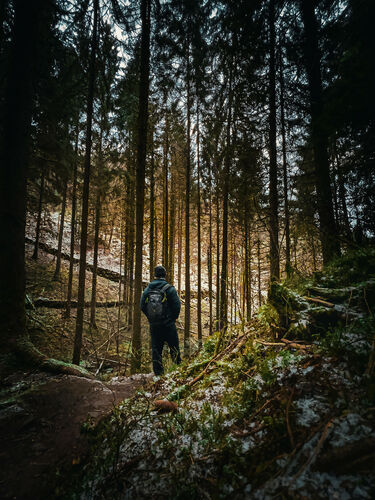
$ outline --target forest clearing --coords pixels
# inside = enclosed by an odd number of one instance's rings
[[[371,499],[375,497],[375,60],[375,40],[372,34],[375,5],[371,0],[239,0],[136,0],[0,0],[0,443],[0,499],[80,499]]]

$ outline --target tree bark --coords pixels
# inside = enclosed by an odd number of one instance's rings
[[[310,97],[311,137],[314,156],[316,192],[317,196],[317,203],[320,227],[320,237],[322,246],[323,264],[327,263],[334,257],[340,254],[340,248],[337,230],[334,217],[328,155],[327,151],[328,141],[328,134],[325,126],[323,114],[323,102],[321,72],[321,60],[318,39],[318,28],[315,13],[315,4],[307,0],[300,0],[301,11],[304,28],[305,41],[304,48],[305,65],[307,74]]]
[[[219,190],[218,181],[217,179],[216,196],[216,321],[215,330],[218,331],[220,330],[220,211]]]
[[[52,4],[47,9],[45,1],[37,0],[31,2],[27,0],[14,0],[14,24],[8,76],[5,89],[3,140],[1,146],[0,181],[0,324],[2,352],[13,352],[28,363],[46,370],[91,377],[86,371],[48,358],[37,350],[30,341],[26,332],[25,309],[25,231],[26,205],[26,187],[33,92],[33,66],[37,61],[42,46],[40,35],[43,28],[50,28]]]
[[[212,194],[211,190],[212,182],[211,163],[209,163],[209,241],[207,261],[208,265],[208,276],[209,298],[209,334],[213,334],[213,308],[212,285],[213,273],[212,250]]]
[[[174,282],[174,265],[175,243],[175,231],[176,213],[175,202],[176,198],[175,193],[175,174],[172,170],[171,175],[171,189],[170,191],[171,195],[169,217],[169,230],[168,234],[169,238],[168,261],[168,280],[172,285]]]
[[[280,276],[279,265],[279,252],[278,233],[279,229],[278,216],[277,168],[276,133],[276,89],[275,66],[275,0],[270,0],[269,3],[269,97],[269,157],[270,161],[269,174],[269,197],[270,217],[269,221],[270,243],[270,282],[279,280]]]
[[[99,236],[101,213],[101,190],[100,186],[97,186],[97,190],[95,208],[95,223],[94,246],[93,261],[92,284],[91,302],[90,315],[90,325],[94,328],[96,328],[95,314],[96,302],[97,279],[98,257],[98,248]],[[121,283],[121,279],[119,282]],[[121,268],[120,273],[121,275]]]
[[[82,201],[81,233],[80,256],[78,292],[78,301],[76,327],[74,343],[73,358],[73,363],[79,365],[81,354],[83,327],[85,292],[87,238],[88,222],[89,200],[90,169],[91,165],[92,133],[93,108],[94,100],[94,89],[96,77],[96,56],[98,41],[97,39],[99,6],[99,0],[94,0],[94,17],[89,68],[89,80],[87,102],[87,117],[85,147],[84,172],[84,179]]]
[[[150,28],[151,22],[150,18],[151,4],[151,0],[142,0],[140,8],[142,28],[141,41],[141,52],[139,90],[137,153],[136,184],[136,256],[135,269],[133,325],[132,346],[131,373],[135,373],[141,369],[141,316],[140,303],[142,288],[143,235],[144,202],[145,180],[145,172],[147,145],[147,135],[148,113],[150,58]]]
[[[163,204],[163,256],[162,263],[166,270],[169,277],[169,271],[168,246],[169,240],[168,236],[169,220],[169,201],[168,178],[169,146],[169,129],[168,112],[166,109],[165,120],[164,142],[163,161]]]
[[[232,61],[231,64],[229,75],[228,104],[228,108],[226,134],[226,143],[225,162],[224,175],[223,198],[223,209],[222,232],[222,264],[220,282],[220,329],[225,330],[227,326],[227,291],[228,269],[228,210],[229,184],[231,157],[231,139],[232,105]]]
[[[38,259],[38,255],[40,235],[41,220],[43,201],[44,194],[45,178],[45,169],[44,166],[41,173],[40,184],[39,196],[38,209],[37,221],[36,228],[36,232],[34,248],[32,259],[36,260]]]
[[[72,293],[73,274],[74,260],[75,238],[76,212],[76,202],[77,180],[77,164],[78,162],[77,157],[78,151],[79,129],[78,119],[77,121],[76,134],[75,152],[75,156],[73,168],[73,176],[72,199],[71,226],[70,253],[69,271],[68,282],[67,299],[67,303],[65,315],[68,319],[70,317],[70,313]]]
[[[61,261],[62,242],[63,238],[64,229],[65,215],[66,205],[67,189],[68,181],[69,180],[65,179],[64,186],[62,204],[61,212],[60,225],[58,240],[58,247],[57,251],[56,264],[54,276],[54,280],[58,280],[60,275]]]
[[[150,261],[150,269],[149,271],[150,281],[152,281],[154,274],[155,261],[154,252],[154,234],[155,212],[155,177],[154,173],[155,169],[154,154],[154,130],[152,130],[152,148],[151,155],[150,178],[150,233],[149,237],[150,243],[149,247]]]
[[[260,245],[260,240],[258,237],[257,244],[257,257],[258,277],[258,306],[259,308],[262,304],[261,284],[261,264]]]
[[[182,264],[182,251],[183,229],[183,204],[182,200],[180,200],[179,207],[179,217],[178,238],[178,295],[182,294],[181,293],[181,286]]]
[[[288,277],[291,271],[291,261],[290,238],[290,217],[289,210],[288,187],[288,170],[286,150],[286,138],[285,115],[285,97],[283,67],[283,54],[280,46],[280,56],[279,60],[280,66],[279,70],[280,72],[280,119],[281,125],[282,147],[283,171],[283,190],[284,198],[285,232],[285,270]]]
[[[200,350],[202,346],[202,319],[201,296],[201,205],[200,182],[200,142],[199,115],[199,104],[197,101],[197,133],[196,137],[197,157],[197,237],[198,267],[197,306],[197,322],[198,342],[198,346]]]
[[[191,159],[190,157],[191,153],[191,92],[190,69],[190,41],[188,37],[187,46],[187,68],[186,73],[187,107],[187,119],[186,142],[186,161],[185,184],[186,189],[185,198],[185,313],[184,336],[184,352],[188,357],[190,353],[190,270],[190,193]]]

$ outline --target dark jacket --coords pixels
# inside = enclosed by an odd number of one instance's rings
[[[166,292],[168,307],[168,319],[166,322],[166,326],[173,324],[177,319],[180,313],[181,303],[176,290],[174,286],[170,286]],[[167,283],[165,279],[161,278],[158,278],[151,281],[144,291],[142,295],[140,305],[141,309],[145,314],[146,310],[146,299],[150,290],[160,289]]]

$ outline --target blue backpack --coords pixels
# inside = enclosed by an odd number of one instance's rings
[[[166,291],[172,286],[167,283],[160,289],[153,289],[148,292],[148,295],[145,301],[146,305],[146,314],[148,319],[151,324],[156,325],[161,325],[165,323],[168,318],[168,304],[167,300]]]

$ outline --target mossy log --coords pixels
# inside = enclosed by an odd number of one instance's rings
[[[93,379],[95,378],[94,376],[82,367],[51,358],[48,357],[40,352],[32,343],[28,337],[25,335],[17,339],[12,347],[12,351],[25,363],[42,370],[54,373],[72,375]]]
[[[56,309],[66,309],[67,305],[67,301],[55,300],[40,297],[33,302],[26,302],[26,309],[31,309],[41,307]],[[120,306],[124,305],[124,301],[107,301],[105,302],[96,302],[96,308],[111,308]],[[77,301],[71,301],[70,308],[77,308]],[[90,307],[92,302],[86,301],[84,304],[85,307]]]

